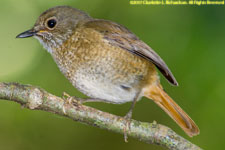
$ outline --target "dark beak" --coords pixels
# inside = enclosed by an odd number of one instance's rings
[[[26,31],[16,36],[16,38],[26,38],[34,36],[37,32],[31,31],[33,30],[29,30],[27,31]]]

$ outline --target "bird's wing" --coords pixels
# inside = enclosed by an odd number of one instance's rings
[[[142,41],[130,31],[126,28],[123,26],[116,23],[110,21],[102,20],[95,19],[85,23],[85,27],[94,29],[95,30],[101,33],[106,40],[112,45],[117,46],[132,53],[148,60],[155,64],[156,66],[160,71],[166,78],[168,81],[174,85],[178,85],[178,83],[170,70],[163,60],[160,57],[157,53],[146,44]]]

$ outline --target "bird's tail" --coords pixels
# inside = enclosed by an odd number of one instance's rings
[[[160,84],[158,85],[152,86],[146,89],[144,92],[145,97],[152,99],[155,103],[163,109],[176,123],[184,130],[187,135],[191,137],[199,134],[199,132],[200,132],[198,127],[195,123],[178,105],[178,104],[175,103],[170,96],[168,96],[166,92],[162,89],[161,85]]]

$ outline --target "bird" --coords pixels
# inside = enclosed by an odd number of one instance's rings
[[[109,20],[97,19],[93,18],[83,11],[69,6],[57,6],[47,10],[41,14],[32,28],[16,36],[16,38],[24,38],[33,37],[39,40],[42,45],[52,56],[59,69],[74,87],[86,95],[91,98],[83,102],[97,101],[115,104],[120,104],[128,102],[132,102],[131,106],[128,112],[125,116],[127,120],[131,119],[134,106],[142,97],[146,97],[152,100],[172,118],[183,130],[190,137],[198,135],[200,131],[198,127],[195,123],[185,112],[165,91],[160,83],[160,79],[157,69],[161,72],[164,77],[174,86],[178,86],[176,79],[164,61],[153,49],[140,39],[132,32],[124,26]]]

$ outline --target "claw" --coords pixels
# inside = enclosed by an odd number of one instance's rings
[[[63,91],[62,97],[65,101],[66,100],[71,97],[68,93],[64,92]]]
[[[129,111],[124,118],[126,122],[125,121],[124,134],[124,141],[127,142],[128,142],[128,137],[127,133],[130,131],[130,127],[132,115],[132,113],[133,112]]]
[[[62,97],[64,100],[64,102],[62,110],[64,114],[66,114],[65,105],[70,105],[77,106],[79,109],[80,107],[82,103],[81,103],[77,100],[75,100],[77,99],[71,96],[65,92],[63,92]]]
[[[127,128],[129,128],[128,131],[130,128],[130,121],[126,121],[124,129],[124,140],[127,144],[128,141]]]

